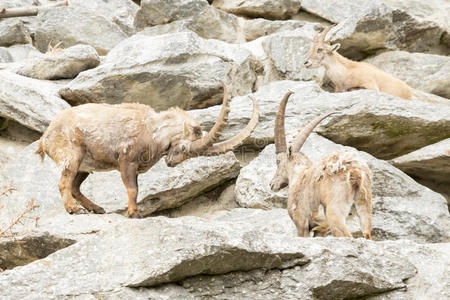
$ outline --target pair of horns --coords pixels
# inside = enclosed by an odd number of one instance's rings
[[[320,34],[320,35],[317,33],[315,33],[314,40],[314,42],[318,42],[319,41],[324,42],[327,34],[335,25],[331,25],[324,29]]]
[[[251,119],[243,130],[239,134],[228,140],[218,143],[214,143],[219,139],[224,128],[228,120],[228,116],[230,111],[230,104],[231,98],[228,93],[225,84],[222,82],[224,92],[221,110],[217,121],[210,131],[202,138],[191,143],[190,152],[193,154],[199,154],[209,156],[225,153],[241,145],[246,138],[249,137],[257,125],[259,117],[259,108],[256,99],[250,95],[249,97],[253,103],[253,111]]]
[[[275,122],[274,137],[276,150],[276,154],[283,152],[286,152],[287,148],[286,144],[285,125],[284,127],[285,113],[286,105],[289,98],[294,92],[290,91],[286,93],[281,102],[276,117]],[[324,119],[330,115],[336,113],[335,111],[331,111],[322,114],[315,118],[300,130],[291,143],[291,148],[293,152],[298,152],[301,148],[305,142],[308,137],[317,125]]]

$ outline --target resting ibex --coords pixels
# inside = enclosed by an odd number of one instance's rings
[[[359,159],[355,153],[348,151],[337,151],[323,157],[319,163],[313,163],[309,158],[299,151],[309,135],[318,124],[333,112],[325,113],[317,117],[304,127],[293,140],[287,150],[284,123],[285,110],[287,101],[292,92],[288,92],[282,100],[276,117],[274,137],[275,139],[277,171],[270,184],[272,190],[277,191],[284,187],[289,185],[287,208],[290,216],[296,225],[299,237],[308,237],[311,229],[318,224],[314,222],[318,215],[320,204],[324,207],[326,219],[332,233],[338,237],[352,237],[345,225],[345,220],[349,213],[353,204],[358,214],[363,235],[367,239],[371,239],[371,220],[372,200],[370,176],[370,171],[366,163]]]
[[[43,157],[45,153],[54,160],[62,169],[62,175],[58,186],[67,212],[72,213],[86,213],[86,210],[96,213],[105,213],[104,209],[87,199],[80,191],[80,186],[92,171],[100,171],[119,170],[128,194],[128,216],[136,218],[141,217],[136,201],[138,191],[137,176],[147,171],[166,154],[166,164],[172,167],[191,157],[202,155],[212,156],[230,151],[242,143],[253,131],[258,121],[259,111],[255,98],[250,97],[253,102],[253,114],[247,126],[237,135],[226,141],[216,143],[227,121],[231,99],[224,86],[223,104],[217,121],[211,130],[204,136],[198,122],[186,112],[176,107],[157,114],[150,106],[139,104],[121,104],[117,105],[101,104],[87,104],[69,108],[56,116],[40,139],[36,153]],[[84,209],[77,205],[77,201]]]
[[[332,45],[324,39],[332,26],[330,26],[323,31],[320,36],[316,33],[314,37],[313,44],[308,57],[304,64],[308,68],[317,68],[321,66],[325,67],[327,75],[333,83],[335,87],[335,92],[343,92],[358,89],[370,89],[389,94],[406,99],[411,99],[412,95],[410,87],[404,82],[381,70],[370,64],[363,62],[355,62],[340,55],[337,51],[340,47],[339,43]]]

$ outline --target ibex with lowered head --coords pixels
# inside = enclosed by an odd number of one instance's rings
[[[224,90],[223,103],[217,122],[207,134],[203,135],[201,126],[192,116],[177,107],[157,113],[149,106],[141,104],[121,104],[117,105],[101,104],[87,104],[69,108],[56,116],[41,138],[36,152],[43,158],[46,153],[62,168],[62,175],[58,186],[67,212],[72,213],[84,213],[88,211],[96,213],[105,213],[104,209],[87,199],[80,191],[80,186],[92,171],[100,171],[119,170],[128,194],[128,217],[138,218],[142,216],[137,207],[138,184],[137,180],[138,174],[146,172],[166,154],[166,164],[171,168],[191,157],[202,155],[217,155],[232,150],[243,142],[253,131],[258,121],[259,109],[255,99],[251,97],[253,104],[253,114],[247,126],[237,135],[226,141],[216,143],[227,121],[231,99],[227,93],[225,85]],[[77,202],[85,209],[78,207]]]
[[[366,163],[359,158],[353,151],[337,151],[323,157],[320,162],[314,163],[305,155],[299,151],[309,135],[322,120],[334,112],[325,113],[315,118],[304,127],[293,140],[287,149],[284,124],[285,109],[288,99],[292,92],[288,92],[282,100],[276,117],[274,137],[275,141],[277,171],[270,184],[272,190],[277,191],[284,187],[289,186],[287,207],[289,215],[297,227],[298,235],[302,237],[308,237],[311,229],[318,225],[323,225],[317,223],[320,205],[324,207],[326,220],[331,231],[336,237],[352,237],[345,224],[345,220],[348,215],[353,204],[359,217],[362,233],[365,238],[370,239],[372,226],[371,221],[372,200],[370,171]]]
[[[317,68],[321,66],[325,67],[327,75],[333,83],[335,87],[335,92],[343,92],[358,89],[369,89],[389,94],[406,99],[411,99],[412,95],[411,89],[406,83],[399,79],[366,62],[356,62],[344,57],[337,52],[340,46],[339,43],[332,45],[324,39],[332,26],[330,26],[323,31],[320,35],[315,34],[312,46],[309,55],[304,64],[308,68]]]

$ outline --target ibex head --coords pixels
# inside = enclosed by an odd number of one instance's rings
[[[284,121],[285,119],[285,109],[289,96],[294,92],[289,91],[284,96],[280,104],[275,121],[274,137],[276,150],[276,158],[277,170],[270,184],[271,189],[276,192],[285,187],[289,184],[289,170],[293,170],[294,165],[299,164],[309,164],[310,162],[308,158],[300,152],[300,150],[307,138],[318,124],[324,119],[335,112],[329,112],[322,114],[311,121],[298,132],[287,149]]]
[[[308,58],[305,60],[304,65],[308,68],[318,68],[324,64],[324,60],[326,56],[331,54],[333,51],[337,51],[340,47],[339,43],[333,45],[329,42],[325,40],[327,34],[334,26],[328,26],[320,35],[317,33],[315,34],[313,42]]]
[[[206,134],[202,136],[200,128],[185,126],[184,135],[184,139],[170,148],[166,157],[166,163],[169,167],[173,167],[189,158],[199,156],[210,156],[222,154],[234,149],[243,143],[244,140],[252,133],[258,122],[259,116],[259,108],[256,99],[251,96],[249,96],[253,103],[253,111],[251,119],[247,125],[239,134],[228,140],[219,143],[215,143],[219,138],[227,122],[230,109],[230,104],[231,98],[228,94],[225,85],[222,83],[224,89],[224,93],[222,107],[217,121],[210,131]]]

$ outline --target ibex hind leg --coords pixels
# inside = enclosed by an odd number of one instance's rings
[[[72,196],[86,209],[90,212],[93,212],[97,214],[104,214],[105,210],[101,207],[94,203],[82,194],[80,190],[80,187],[84,180],[89,176],[89,172],[77,172],[77,173],[72,184]]]
[[[367,186],[361,186],[358,193],[356,193],[355,198],[354,204],[356,209],[357,214],[359,218],[361,230],[363,234],[363,237],[367,239],[371,239],[372,223],[372,197],[370,185],[370,181]]]
[[[82,152],[80,152],[74,150],[65,152],[66,159],[62,164],[63,169],[60,181],[58,185],[64,205],[64,209],[71,214],[78,214],[87,213],[86,210],[78,206],[75,199],[72,194],[72,188],[82,157]]]
[[[347,237],[351,238],[352,236],[348,230],[345,223],[346,218],[349,213],[351,206],[343,208],[336,205],[331,205],[326,207],[326,213],[327,221],[329,225],[331,231],[335,237]]]

